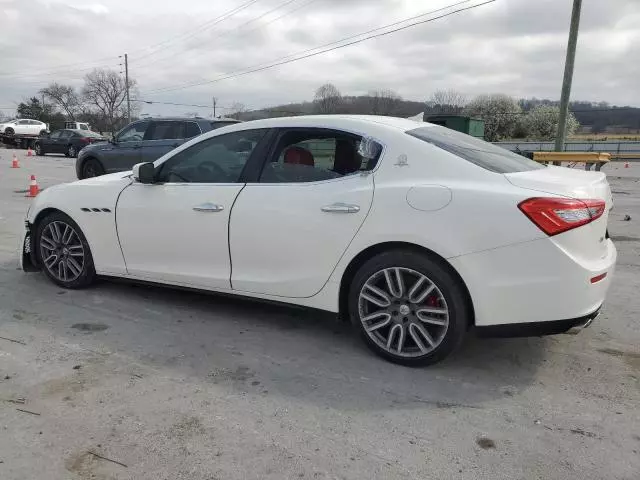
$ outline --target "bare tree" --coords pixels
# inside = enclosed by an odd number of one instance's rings
[[[125,80],[114,70],[94,69],[93,71],[85,76],[85,85],[83,89],[83,95],[87,103],[98,111],[103,118],[105,124],[110,131],[114,132],[118,127],[122,125],[127,117],[126,106],[126,87]],[[129,83],[130,89],[134,89],[136,84],[135,80],[129,78]]]
[[[402,98],[392,90],[388,89],[384,89],[380,90],[373,90],[368,93],[369,107],[369,113],[376,115],[391,115],[395,113],[399,104],[402,100]]]
[[[467,99],[465,95],[455,90],[439,90],[434,92],[426,103],[427,111],[434,114],[458,114],[462,112],[467,103]]]
[[[77,115],[83,111],[82,99],[72,86],[60,84],[53,82],[47,87],[40,90],[41,93],[63,111],[64,111],[69,120],[75,120]]]
[[[234,101],[231,105],[228,110],[228,112],[226,116],[230,118],[239,119],[242,115],[244,113],[248,111],[247,107],[242,103],[238,101]]]
[[[340,92],[333,84],[328,83],[323,85],[316,90],[314,99],[315,109],[318,113],[328,114],[337,112],[342,100]]]

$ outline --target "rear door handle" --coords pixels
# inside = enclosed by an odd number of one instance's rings
[[[321,207],[321,211],[329,213],[356,213],[360,211],[360,206],[353,204],[349,204],[338,202],[332,204]]]
[[[224,207],[221,205],[210,203],[203,203],[203,204],[193,207],[194,212],[195,211],[202,212],[219,212],[224,210]]]

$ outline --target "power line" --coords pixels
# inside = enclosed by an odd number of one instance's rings
[[[80,65],[90,65],[101,64],[106,61],[109,60],[117,59],[117,56],[110,56],[88,62],[80,62],[71,64],[54,66],[50,67],[51,70],[36,72],[31,71],[27,72],[16,72],[0,73],[0,77],[20,77],[40,75],[55,74],[61,71],[62,72],[69,71],[67,68]],[[88,68],[79,69],[79,70],[84,70]],[[95,67],[87,67],[90,68],[97,68]]]
[[[255,22],[276,11],[298,0],[287,0],[270,10],[231,29],[225,31],[208,39],[209,40],[213,40],[222,36],[230,34],[235,31],[241,30],[245,26]],[[169,59],[181,54],[181,51],[178,51],[171,54],[156,60],[149,63],[144,63],[143,66],[146,67]],[[252,31],[261,26],[259,26],[252,29],[246,30],[245,33]],[[225,44],[229,42],[222,42]],[[308,2],[307,5],[310,3],[312,2]]]
[[[228,18],[260,1],[261,0],[250,0],[226,12],[221,15],[198,26],[188,32],[179,35],[171,38],[147,48],[153,48],[166,45],[176,40],[187,40],[196,36],[206,30],[211,28],[220,23]],[[157,53],[165,48],[160,48],[135,59],[136,63],[141,60]]]
[[[263,67],[246,67],[249,69],[242,71],[232,72],[216,79],[204,82],[200,82],[172,87],[167,87],[147,92],[147,94],[158,93],[179,90],[192,87],[215,83],[225,80],[242,76],[294,62],[316,56],[321,54],[340,49],[372,39],[381,37],[420,25],[428,23],[469,10],[495,2],[497,0],[487,0],[481,3],[449,12],[438,16],[416,22],[384,32],[371,35],[365,37],[354,41],[301,56],[286,60],[278,61],[279,59],[274,60],[273,63]],[[428,13],[412,17],[396,23],[402,23],[430,14]],[[453,7],[462,3],[466,3],[471,0],[463,2],[459,2],[435,11],[431,13]],[[395,24],[391,24],[373,30],[380,30]],[[339,43],[347,39],[343,39],[336,42],[332,42],[332,44]],[[367,32],[355,36],[355,37],[365,35]],[[310,50],[315,50],[323,48],[323,46]],[[288,58],[293,55],[288,55],[290,56],[281,58]],[[353,38],[354,36],[346,38]]]

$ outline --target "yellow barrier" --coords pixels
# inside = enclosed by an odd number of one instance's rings
[[[556,162],[585,163],[585,169],[589,171],[595,163],[595,170],[599,172],[603,165],[611,161],[611,154],[602,152],[533,152],[533,160],[543,163]]]

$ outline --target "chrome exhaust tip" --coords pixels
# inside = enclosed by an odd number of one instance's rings
[[[565,332],[565,334],[572,335],[576,335],[582,331],[583,330],[589,327],[596,318],[600,315],[600,310],[593,315],[588,318],[582,323],[575,325]]]

